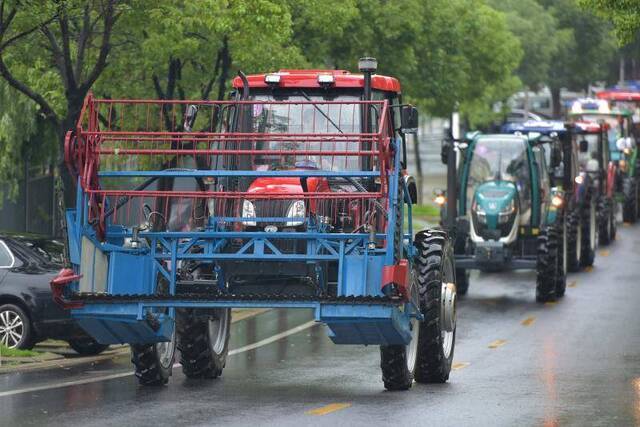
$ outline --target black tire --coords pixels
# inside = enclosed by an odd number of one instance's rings
[[[417,234],[415,243],[418,253],[416,259],[416,263],[419,268],[418,280],[420,284],[421,308],[424,319],[420,324],[415,381],[422,383],[443,383],[448,380],[454,355],[456,331],[455,324],[455,298],[456,290],[454,273],[455,267],[453,251],[447,236],[440,233],[426,233]],[[443,283],[453,284],[453,310],[452,314],[454,321],[453,329],[449,332],[450,348],[445,350],[448,344],[443,336],[442,301]]]
[[[131,345],[131,360],[135,367],[135,375],[141,385],[148,386],[159,386],[167,384],[172,372],[175,348],[175,338],[168,343],[171,354],[167,361],[163,361],[162,343],[154,344]]]
[[[397,391],[408,390],[412,385],[414,377],[414,370],[407,365],[407,346],[401,345],[388,345],[386,346],[380,346],[380,352],[381,360],[380,364],[382,372],[382,379],[386,390],[393,391]]]
[[[558,270],[558,263],[559,259],[558,254],[558,233],[553,226],[541,230],[538,238],[537,269],[536,292],[536,301],[541,302],[556,301],[556,293]]]
[[[110,346],[106,344],[101,344],[96,341],[90,337],[86,337],[67,341],[69,346],[80,355],[89,356],[93,355],[97,355],[101,353],[107,349]]]
[[[558,239],[558,271],[556,275],[556,281],[555,290],[556,298],[561,298],[565,295],[566,289],[566,280],[567,266],[565,259],[567,256],[567,249],[569,244],[567,230],[567,222],[563,220],[561,229],[559,232],[560,235]]]
[[[582,230],[582,243],[581,247],[582,249],[580,260],[581,267],[589,267],[593,265],[595,260],[596,252],[598,241],[598,223],[597,206],[595,200],[589,202],[589,208],[583,211]],[[594,234],[593,239],[593,242],[591,234],[592,230]]]
[[[580,258],[582,250],[581,248],[582,244],[582,222],[579,213],[573,212],[567,216],[567,221],[566,225],[567,229],[567,241],[569,242],[566,253],[567,257],[567,268],[568,272],[578,272],[580,269]]]
[[[637,185],[635,178],[627,177],[623,180],[623,195],[624,199],[623,204],[623,222],[634,223],[637,221],[639,212],[638,206],[638,202]]]
[[[2,327],[4,332],[0,333],[0,342],[6,346],[11,348],[24,349],[31,349],[35,344],[35,335],[31,321],[25,310],[19,306],[14,304],[5,304],[0,307],[0,327]]]
[[[208,315],[193,309],[180,309],[177,314],[177,347],[181,353],[180,361],[184,375],[192,379],[213,379],[220,376],[225,366],[228,353],[228,344],[230,335],[231,315],[231,309],[213,309]],[[211,327],[216,329],[210,332]]]
[[[615,220],[615,208],[611,200],[604,199],[598,204],[599,224],[599,245],[608,245],[614,240],[616,235]]]
[[[458,296],[463,296],[467,294],[470,282],[469,283],[470,274],[468,270],[462,269],[456,269],[456,292]]]

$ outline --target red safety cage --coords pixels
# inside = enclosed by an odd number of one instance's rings
[[[392,125],[387,101],[197,101],[96,99],[90,94],[86,98],[76,129],[68,133],[65,148],[65,159],[73,175],[79,177],[88,222],[104,237],[108,224],[128,227],[145,225],[161,231],[179,231],[211,224],[210,219],[230,230],[261,229],[272,224],[281,229],[299,230],[311,218],[331,232],[385,231],[387,222],[389,175],[394,166],[391,145]]]

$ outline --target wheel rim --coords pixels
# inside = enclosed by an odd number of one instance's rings
[[[169,342],[160,342],[156,344],[156,350],[158,357],[160,363],[163,368],[169,368],[173,363],[175,348],[175,331],[174,331]]]
[[[216,310],[216,319],[210,319],[208,325],[209,341],[213,352],[218,355],[222,354],[226,345],[226,339],[230,322],[230,310],[226,309]]]
[[[440,318],[441,328],[441,339],[444,358],[449,358],[453,349],[454,338],[455,334],[457,317],[456,306],[456,289],[453,280],[454,276],[453,271],[453,266],[450,259],[445,262],[443,273],[445,280],[442,284],[441,293],[441,314]]]
[[[413,373],[416,364],[419,334],[420,324],[416,317],[411,317],[410,320],[411,340],[406,349],[406,359],[408,370]],[[411,299],[417,310],[420,310],[420,304],[416,271],[412,268],[411,275]]]
[[[1,312],[0,313],[0,343],[9,348],[16,348],[22,340],[24,333],[24,324],[20,315],[16,312],[12,310],[6,310]]]

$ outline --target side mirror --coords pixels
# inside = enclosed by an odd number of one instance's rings
[[[449,141],[445,139],[445,140],[442,141],[441,146],[441,162],[446,165],[448,161],[448,156],[451,145],[453,142]]]
[[[401,107],[401,131],[405,134],[416,134],[418,130],[419,123],[418,116],[418,111],[416,107],[410,105],[406,105]]]
[[[191,132],[197,115],[198,110],[198,106],[190,103],[187,107],[184,117],[183,129],[187,132]]]
[[[579,142],[579,151],[583,153],[589,152],[588,151],[589,145],[587,140],[584,139]]]

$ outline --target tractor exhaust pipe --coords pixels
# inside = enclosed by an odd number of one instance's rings
[[[457,215],[457,182],[456,175],[457,163],[455,147],[455,143],[460,139],[459,120],[459,112],[453,112],[451,116],[450,127],[450,132],[451,142],[448,146],[447,157],[447,217],[445,226],[450,234],[454,235]]]

